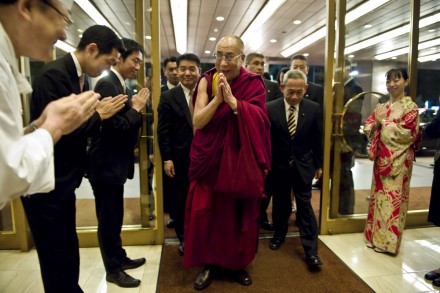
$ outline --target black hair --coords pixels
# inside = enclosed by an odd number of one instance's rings
[[[284,82],[281,80],[280,82],[280,78],[282,73],[284,74],[288,71],[289,71],[290,68],[288,67],[282,67],[279,71],[277,75],[276,81],[279,83],[280,83]]]
[[[124,61],[128,56],[137,51],[140,52],[145,56],[145,52],[143,47],[139,43],[132,39],[124,38],[122,38],[122,41],[125,48],[125,51],[121,53],[121,56]]]
[[[403,69],[392,69],[386,72],[385,76],[387,81],[392,79],[393,78],[397,77],[398,78],[403,78],[404,80],[408,80],[409,76],[408,75],[407,70],[402,68]]]
[[[92,43],[96,43],[99,50],[99,55],[104,54],[110,54],[115,47],[122,54],[125,50],[124,45],[122,41],[116,34],[113,30],[106,26],[102,25],[93,25],[85,30],[81,39],[77,47],[78,51],[83,51],[86,47],[88,45]]]
[[[299,55],[295,55],[291,58],[291,62],[292,64],[293,60],[302,60],[306,62],[308,66],[308,58],[305,56],[301,54],[297,54]]]
[[[194,61],[195,63],[196,61],[197,67],[200,67],[200,60],[198,56],[192,53],[186,53],[181,55],[176,58],[177,67],[179,67],[180,62],[183,60]]]
[[[177,59],[175,56],[173,56],[166,58],[163,62],[163,67],[166,68],[167,64],[170,62],[177,62],[176,58]]]
[[[259,53],[258,53],[254,52],[256,53],[251,53],[246,56],[245,64],[247,65],[255,58],[263,58],[263,59],[265,58],[263,54]]]

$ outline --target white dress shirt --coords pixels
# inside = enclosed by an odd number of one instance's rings
[[[54,173],[53,144],[52,138],[48,131],[43,129],[39,129],[27,135],[23,135],[22,108],[20,94],[26,94],[32,91],[30,84],[23,75],[19,72],[18,65],[12,43],[0,22],[0,210],[9,200],[23,195],[41,192],[48,192],[54,189],[55,182]]]

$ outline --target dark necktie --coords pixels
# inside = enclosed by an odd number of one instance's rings
[[[296,131],[296,123],[295,114],[296,108],[292,106],[289,108],[289,112],[290,112],[288,117],[288,121],[287,121],[290,138],[293,139]]]

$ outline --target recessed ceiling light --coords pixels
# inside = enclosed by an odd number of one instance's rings
[[[373,26],[370,24],[366,24],[365,23],[364,28],[370,28]]]
[[[82,38],[83,35],[81,34],[79,34],[79,38]]]
[[[210,50],[207,50],[203,53],[208,54],[212,53],[211,52]]]
[[[220,21],[224,21],[224,17],[220,16],[219,16],[215,18],[217,19],[215,20]]]
[[[82,33],[83,33],[83,30],[81,29],[77,29],[77,32]]]
[[[428,30],[428,32],[435,32],[437,30],[433,29],[429,29],[431,30]]]
[[[393,58],[390,58],[394,60],[398,58],[396,57],[392,57]]]
[[[298,25],[302,23],[300,20],[295,20],[294,19],[293,24]]]
[[[278,41],[275,39],[271,39],[270,42],[272,43],[276,43]]]
[[[218,28],[213,28],[215,29],[212,31],[217,32],[219,31]]]
[[[307,57],[308,55],[309,57],[309,53],[304,53],[303,56]]]
[[[152,37],[148,35],[144,37],[146,38],[144,39],[146,39],[150,40],[151,38]]]
[[[354,58],[354,55],[350,54],[352,55],[347,56],[350,58]]]
[[[210,37],[209,40],[212,41],[216,41],[216,38],[214,37]]]

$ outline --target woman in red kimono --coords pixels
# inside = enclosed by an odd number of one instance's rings
[[[377,252],[389,253],[394,255],[398,253],[405,224],[408,205],[410,182],[416,146],[420,138],[419,130],[418,107],[409,96],[404,96],[404,89],[408,82],[408,75],[406,70],[391,69],[386,74],[386,85],[391,99],[384,104],[378,104],[373,113],[365,122],[364,131],[370,139],[371,143],[369,154],[369,158],[374,161],[372,186],[366,226],[364,233],[368,247],[372,248]]]

